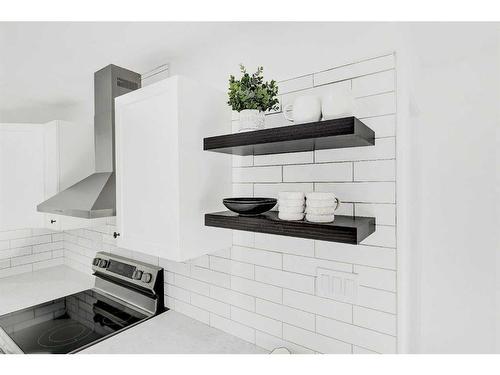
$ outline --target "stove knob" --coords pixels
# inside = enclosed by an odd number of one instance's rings
[[[145,283],[147,283],[151,282],[152,278],[152,274],[148,273],[144,273],[142,276],[142,277],[141,281]]]
[[[136,270],[136,272],[135,270],[132,276],[132,279],[136,280],[140,280],[143,275],[143,271]]]
[[[108,264],[108,261],[103,259],[101,259],[98,264],[99,267],[102,268],[106,268]]]
[[[99,258],[94,258],[93,261],[92,265],[94,266],[98,266],[99,263],[101,259]]]

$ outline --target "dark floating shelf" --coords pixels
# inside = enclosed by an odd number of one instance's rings
[[[205,214],[205,225],[208,226],[272,234],[294,237],[298,237],[319,240],[352,244],[358,244],[375,231],[375,217],[358,217],[335,215],[334,222],[325,224],[302,221],[289,221],[279,220],[277,211],[270,211],[258,216],[241,216],[230,211],[224,211],[213,213]]]
[[[239,155],[260,155],[318,150],[327,149],[367,146],[375,144],[375,132],[358,119],[354,117],[347,117],[338,119],[328,120],[311,123],[287,126],[233,134],[204,138],[204,150]]]

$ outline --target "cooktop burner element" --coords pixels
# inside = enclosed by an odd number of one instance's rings
[[[95,265],[96,284],[94,288],[15,312],[0,316],[0,349],[8,353],[73,353],[143,321],[164,311],[163,302],[163,270],[159,267],[152,266],[103,253],[99,253],[100,258],[106,258],[108,264],[117,264],[124,265],[120,270],[131,267],[135,269],[140,268],[151,274],[152,279],[149,288],[113,276],[114,271]]]
[[[78,322],[74,322],[69,319],[61,324],[55,324],[55,326],[51,327],[39,336],[37,342],[40,347],[51,348],[56,348],[74,344],[83,341],[94,332],[91,329]]]

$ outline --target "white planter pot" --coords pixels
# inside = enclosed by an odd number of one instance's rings
[[[240,132],[251,131],[265,128],[265,119],[264,112],[258,110],[252,109],[248,109],[246,110],[242,110],[239,114],[239,127],[238,131]]]

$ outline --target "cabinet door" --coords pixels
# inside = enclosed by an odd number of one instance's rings
[[[45,197],[44,172],[44,130],[43,125],[31,124],[0,124],[0,230],[8,230],[24,228],[42,227],[44,216],[36,211],[36,205],[43,201]]]
[[[177,136],[177,101],[175,87],[163,91],[155,92],[156,88],[152,85],[146,90],[139,90],[123,96],[128,98],[126,102],[116,102],[116,120],[115,129],[117,204],[117,230],[120,234],[117,240],[117,246],[139,251],[148,254],[177,260],[179,249],[179,198],[179,183]]]

